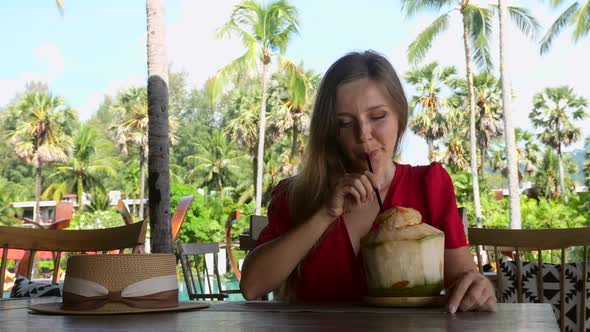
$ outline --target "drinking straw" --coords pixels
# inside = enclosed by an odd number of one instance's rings
[[[374,191],[375,191],[378,202],[380,209],[380,213],[384,212],[383,204],[380,195],[379,190],[373,186]],[[366,155],[366,157],[370,173],[371,172],[373,172],[373,171],[370,158],[369,155]]]

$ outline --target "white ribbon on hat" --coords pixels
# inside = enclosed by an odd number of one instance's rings
[[[175,290],[178,288],[176,275],[166,275],[142,280],[127,286],[121,292],[122,297],[127,298],[138,297],[168,291]],[[103,286],[93,281],[75,277],[68,277],[66,274],[63,291],[86,297],[101,296],[109,295],[109,290]]]

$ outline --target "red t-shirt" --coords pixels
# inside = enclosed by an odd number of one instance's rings
[[[302,263],[301,275],[297,287],[297,299],[301,301],[318,301],[359,300],[366,292],[366,286],[364,266],[361,254],[355,255],[344,221],[345,215],[336,221],[327,229],[315,251]],[[396,206],[410,207],[422,213],[422,221],[445,232],[445,249],[452,249],[468,245],[456,204],[454,189],[450,176],[438,162],[427,166],[396,165],[396,170],[386,196],[383,200],[384,210]],[[274,189],[268,212],[269,223],[260,234],[256,244],[259,245],[280,236],[294,227],[289,218],[287,203],[287,183],[283,181]]]

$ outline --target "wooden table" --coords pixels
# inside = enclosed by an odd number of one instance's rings
[[[28,308],[30,303],[40,303],[61,300],[53,299],[14,300],[0,301],[0,331],[102,331],[107,330],[130,331],[185,331],[242,330],[303,330],[370,331],[374,330],[429,331],[558,331],[558,326],[550,304],[499,304],[497,313],[464,313],[450,314],[442,308],[377,308],[354,304],[291,305],[278,302],[232,302],[212,303],[210,308],[187,312],[101,316],[69,316],[32,314]]]

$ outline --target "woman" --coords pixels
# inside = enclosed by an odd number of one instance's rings
[[[400,81],[392,66],[383,56],[371,51],[362,53],[351,53],[341,58],[328,69],[319,87],[311,122],[308,146],[297,176],[282,181],[274,190],[268,213],[269,224],[259,236],[257,248],[248,255],[244,263],[240,287],[245,299],[253,299],[280,288],[280,298],[288,300],[304,301],[335,300],[357,300],[366,293],[365,275],[360,248],[360,239],[372,229],[379,208],[373,188],[378,188],[385,209],[395,206],[411,207],[421,213],[424,222],[440,229],[445,233],[444,276],[446,289],[449,294],[449,312],[473,310],[495,311],[496,301],[492,284],[476,270],[465,236],[456,205],[454,189],[450,177],[440,164],[434,162],[429,166],[413,167],[392,162],[408,122],[408,105]],[[368,171],[367,158],[371,160],[373,172]]]

